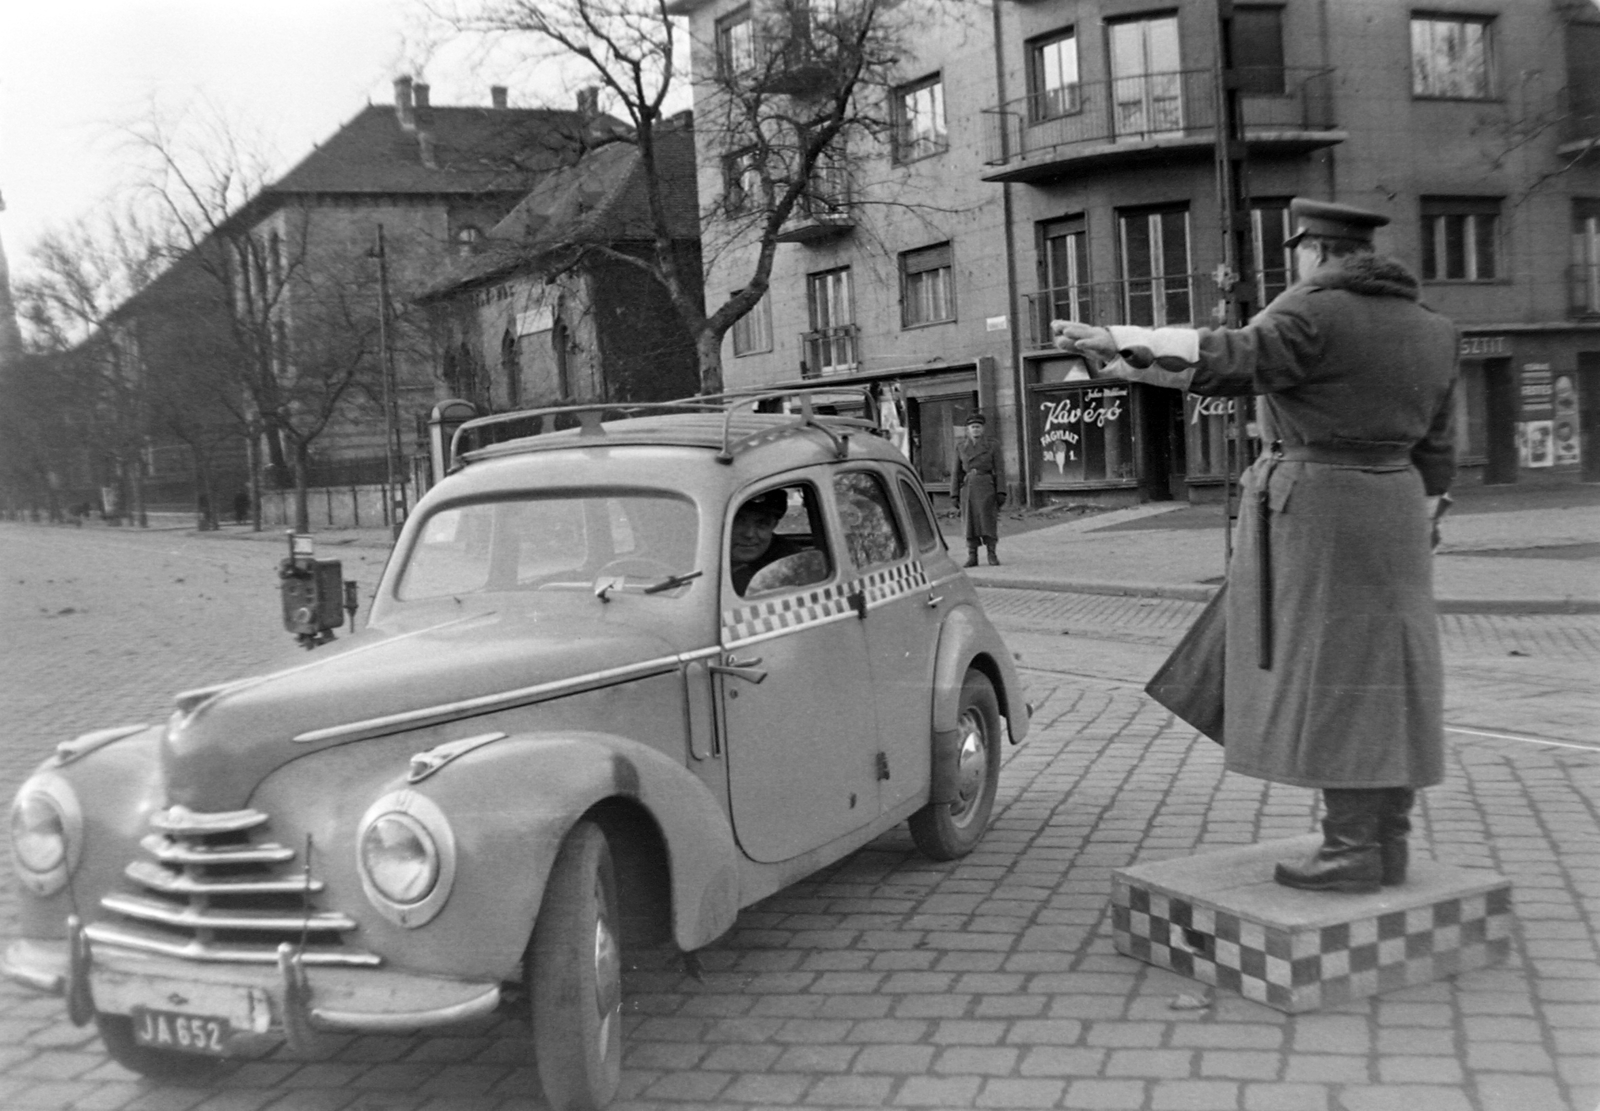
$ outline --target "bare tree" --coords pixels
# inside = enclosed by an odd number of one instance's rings
[[[464,0],[454,7],[435,6],[434,13],[462,33],[474,35],[536,63],[576,63],[606,93],[607,106],[624,116],[631,129],[617,140],[636,144],[645,168],[654,250],[644,255],[619,251],[603,242],[574,245],[645,269],[663,284],[696,345],[701,392],[714,394],[722,389],[721,348],[724,334],[760,301],[768,287],[776,244],[790,218],[847,204],[865,140],[883,135],[890,125],[886,90],[907,41],[916,5],[887,0],[780,0],[734,41],[702,44],[702,53],[716,61],[699,77],[695,130],[702,153],[724,167],[724,188],[713,198],[701,198],[704,258],[726,250],[755,248],[752,268],[741,289],[708,313],[698,281],[692,281],[676,249],[665,189],[670,176],[658,138],[673,122],[666,106],[689,82],[681,62],[687,38],[676,4],[666,0]]]

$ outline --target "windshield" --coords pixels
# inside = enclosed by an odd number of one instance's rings
[[[654,584],[693,572],[699,517],[692,501],[663,491],[553,491],[437,509],[425,520],[398,579],[397,597],[404,601],[469,594],[526,590],[589,589],[598,578],[610,576]]]

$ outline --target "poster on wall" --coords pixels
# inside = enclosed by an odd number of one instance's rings
[[[1517,424],[1516,438],[1521,466],[1525,468],[1548,468],[1553,466],[1554,457],[1553,446],[1553,422],[1549,420],[1523,421]]]
[[[1577,394],[1573,375],[1561,374],[1556,377],[1554,384],[1553,461],[1557,467],[1581,464],[1581,453],[1578,420]]]

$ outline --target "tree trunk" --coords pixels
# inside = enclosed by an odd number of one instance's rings
[[[304,443],[295,442],[293,451],[295,488],[295,532],[306,533],[310,532],[309,519],[309,464],[307,447]]]
[[[714,395],[723,392],[722,362],[721,358],[722,336],[707,328],[696,334],[696,347],[699,370],[700,390],[701,395]]]

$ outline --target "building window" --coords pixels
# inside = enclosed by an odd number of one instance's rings
[[[717,22],[716,29],[717,59],[720,75],[725,78],[737,77],[755,69],[755,33],[750,8],[745,5]]]
[[[917,82],[897,88],[894,95],[894,119],[895,131],[894,156],[896,161],[908,162],[942,152],[948,145],[941,75],[934,75]]]
[[[1089,276],[1087,241],[1084,217],[1078,216],[1040,224],[1039,277],[1043,319],[1036,321],[1032,335],[1037,343],[1050,342],[1049,322],[1057,319],[1090,322],[1098,319],[1094,311]]]
[[[763,187],[759,161],[755,148],[748,148],[728,155],[724,160],[724,184],[726,208],[729,214],[745,213],[759,207],[763,199]]]
[[[1140,137],[1182,130],[1184,123],[1181,64],[1176,14],[1109,23],[1108,27],[1116,135]]]
[[[1419,97],[1461,99],[1488,99],[1491,95],[1490,19],[1441,15],[1414,15],[1411,20],[1413,94]]]
[[[1119,233],[1124,282],[1123,313],[1127,324],[1160,326],[1190,323],[1193,316],[1189,272],[1187,207],[1119,212]]]
[[[462,225],[454,232],[454,238],[457,254],[462,255],[469,254],[482,237],[482,230],[473,225]]]
[[[1256,308],[1263,307],[1284,291],[1295,279],[1293,251],[1284,245],[1290,234],[1290,216],[1287,199],[1253,201],[1251,206],[1253,265],[1256,287]]]
[[[902,327],[908,327],[955,320],[952,282],[952,247],[947,243],[902,253],[900,257],[902,294]]]
[[[1573,202],[1571,306],[1575,315],[1582,316],[1600,315],[1600,198],[1575,198]]]
[[[1235,5],[1231,22],[1231,40],[1234,66],[1238,73],[1240,92],[1251,95],[1282,95],[1285,91],[1283,33],[1283,9],[1278,6]]]
[[[1031,41],[1028,45],[1029,115],[1032,121],[1037,122],[1056,118],[1077,112],[1080,108],[1078,61],[1074,28],[1069,28]]]
[[[1423,197],[1422,203],[1421,237],[1422,241],[1422,278],[1431,281],[1491,281],[1497,277],[1497,245],[1500,202],[1497,198],[1475,198]]]
[[[806,356],[805,377],[852,372],[857,367],[858,355],[856,347],[857,331],[854,321],[851,268],[845,267],[808,275],[807,283],[809,314],[811,330],[805,337]]]
[[[764,293],[762,298],[747,312],[734,323],[731,330],[733,353],[736,357],[771,351],[773,347],[771,322],[770,301]],[[743,291],[735,291],[734,296]]]
[[[507,406],[516,409],[521,403],[521,371],[518,340],[508,328],[502,335],[500,346],[501,365],[505,380]]]

